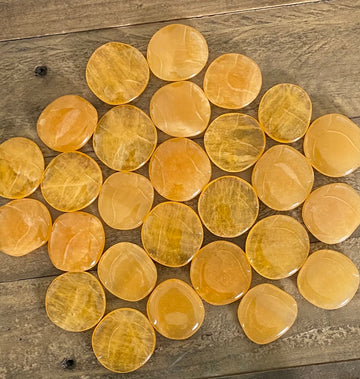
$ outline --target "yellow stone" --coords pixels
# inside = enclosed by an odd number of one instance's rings
[[[91,204],[99,194],[102,182],[102,173],[97,163],[87,155],[80,152],[66,152],[55,157],[49,164],[45,170],[43,180],[41,184],[41,189],[44,199],[55,209],[65,212],[71,212],[79,210]]]
[[[150,115],[155,125],[162,131],[173,137],[191,137],[201,134],[206,128],[209,122],[211,111],[210,104],[201,88],[192,82],[186,81],[182,81],[168,84],[160,88],[153,96],[150,103]]]
[[[239,109],[244,107],[251,103],[258,95],[260,91],[262,83],[262,76],[259,66],[250,58],[240,54],[231,53],[222,55],[215,59],[209,66],[205,74],[203,86],[207,98],[214,104],[220,107],[230,109]]]
[[[14,137],[0,144],[0,196],[10,199],[19,199],[28,196],[36,190],[41,181],[44,169],[44,159],[40,149],[34,142],[26,138],[18,137]]]
[[[269,279],[279,279],[288,277],[294,274],[304,263],[309,253],[310,244],[307,232],[303,226],[296,220],[290,216],[282,215],[275,215],[263,219],[256,223],[249,233],[246,242],[246,254],[252,267],[262,276]]]
[[[114,170],[121,171],[119,170],[132,171],[142,167],[150,157],[156,147],[157,139],[157,131],[150,118],[141,110],[135,106],[127,105],[111,108],[100,120],[93,136],[93,145],[95,153],[102,162]]]
[[[104,248],[105,240],[105,236],[104,229],[100,220],[95,216],[91,214],[83,212],[75,212],[73,213],[65,213],[59,216],[54,222],[51,235],[48,244],[48,251],[50,259],[54,266],[60,270],[66,271],[79,272],[88,270],[96,265],[99,260]]]
[[[141,234],[142,242],[145,249],[152,259],[163,265],[171,267],[179,267],[187,264],[201,247],[203,239],[203,230],[201,222],[196,213],[188,206],[181,203],[171,202],[163,202],[156,206],[145,219],[142,227]]]
[[[333,250],[318,250],[309,256],[304,265],[300,271],[297,279],[297,283],[299,291],[304,298],[317,307],[325,309],[336,309],[345,306],[353,297],[359,287],[359,271],[353,262],[345,255]]]
[[[92,346],[96,357],[103,366],[112,371],[120,373],[125,373],[133,371],[145,364],[149,360],[153,353],[155,348],[156,339],[154,330],[147,318],[140,312],[134,309],[126,308],[120,308],[111,312],[104,317],[94,330],[92,338]]]
[[[135,244],[127,242],[120,242],[110,247],[103,255],[98,265],[98,275],[101,282],[105,287],[109,291],[116,296],[127,301],[137,301],[142,299],[148,295],[155,286],[157,278],[157,270],[155,265],[149,256],[142,248]]]
[[[290,210],[295,208],[305,201],[305,200],[310,193],[314,182],[314,172],[308,159],[295,149],[286,145],[275,145],[265,152],[255,165],[252,174],[252,184],[258,196],[263,203],[272,209],[280,211]]]
[[[205,149],[213,163],[224,171],[233,172],[238,172],[243,171],[252,166],[259,158],[264,151],[266,142],[264,133],[255,119],[247,115],[239,113],[226,113],[215,119],[209,126],[204,135],[204,141]]]
[[[152,37],[148,45],[147,52],[147,58],[150,68],[154,75],[161,79],[169,81],[179,81],[191,78],[198,74],[204,67],[208,59],[208,47],[205,39],[199,31],[187,25],[177,24],[172,24],[164,27],[157,31]]]
[[[250,265],[245,254],[241,248],[233,243],[226,241],[215,241],[203,247],[194,257],[191,263],[190,275],[192,284],[197,293],[207,302],[214,305],[223,305],[231,303],[237,300],[244,295],[250,286],[252,274]]]
[[[303,220],[307,228],[316,238],[325,243],[329,244],[333,244],[342,242],[352,234],[360,224],[360,196],[352,187],[344,183],[333,183],[321,187],[312,192],[304,204],[302,211]]]
[[[346,117],[340,114],[327,114],[315,120],[309,128],[304,140],[304,153],[310,160],[314,168],[323,174],[332,177],[339,177],[347,175],[356,170],[360,165],[360,129],[356,124]]]
[[[276,141],[283,143],[290,143],[296,141],[304,136],[309,126],[312,112],[312,103],[307,93],[300,87],[296,85],[287,83],[281,83],[271,88],[265,93],[260,102],[258,112],[258,118],[260,123],[268,136]]]
[[[243,329],[246,336],[252,341],[258,344],[267,344],[277,339],[289,330],[297,318],[297,304],[294,298],[286,292],[271,284],[264,283],[251,288],[244,296],[241,301],[238,308],[238,317],[240,324]]]
[[[170,339],[181,340],[186,339],[193,335],[201,326],[203,322],[205,314],[203,303],[198,295],[190,285],[178,279],[169,279],[159,284],[151,294],[147,303],[147,312],[150,322],[157,331],[165,337]]]
[[[49,286],[46,294],[45,303],[46,311],[49,318],[55,325],[65,330],[73,332],[81,332],[92,328],[100,321],[104,314],[106,303],[104,290],[98,280],[92,274],[85,272],[69,272],[56,277]]]
[[[142,53],[134,47],[120,42],[109,42],[99,47],[92,55],[87,63],[86,72],[86,80],[89,87],[94,94],[100,99],[106,103],[113,105],[125,104],[137,98],[145,89],[149,80],[149,68],[146,60]]]
[[[255,223],[259,210],[259,202],[254,190],[250,184],[241,178],[233,176],[223,176],[212,181],[205,187],[199,198],[198,206],[198,210],[201,220],[209,231],[215,235],[221,237],[230,238],[238,236],[246,232]]]
[[[175,138],[166,141],[159,145],[152,156],[149,165],[149,176],[152,184],[157,192],[162,196],[169,200],[178,201],[187,201],[197,196],[209,181],[211,176],[211,164],[209,159],[204,150],[198,144],[187,138]]]
[[[52,222],[50,214],[46,206],[39,201],[32,199],[20,199],[11,201],[0,208],[0,251],[12,256],[23,256],[42,246],[48,241],[51,231]]]

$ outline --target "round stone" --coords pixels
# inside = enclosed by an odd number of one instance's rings
[[[295,149],[286,145],[275,145],[265,152],[255,165],[252,174],[252,184],[258,196],[263,203],[274,210],[281,211],[290,210],[295,208],[305,201],[305,200],[310,193],[314,182],[314,172],[308,159]]]
[[[297,318],[297,304],[294,298],[286,292],[271,284],[264,283],[251,288],[244,296],[241,301],[238,308],[238,317],[240,324],[243,329],[246,336],[252,341],[258,344],[267,344],[277,339],[289,330]]]
[[[207,302],[214,305],[223,305],[231,303],[237,300],[244,295],[250,286],[252,274],[250,265],[243,250],[238,246],[227,241],[215,241],[203,247],[194,257],[191,263],[190,275],[192,284],[199,295]]]
[[[142,53],[134,47],[120,42],[109,42],[99,47],[92,55],[87,63],[86,72],[86,80],[89,87],[94,94],[100,99],[106,103],[113,105],[125,104],[137,98],[145,89],[149,80],[149,68],[146,60]]]
[[[34,192],[40,184],[44,170],[44,159],[40,149],[34,142],[26,138],[18,137],[14,137],[0,144],[0,196],[10,199],[19,199],[27,196]]]

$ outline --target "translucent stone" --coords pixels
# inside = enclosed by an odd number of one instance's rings
[[[250,286],[252,274],[250,265],[243,250],[238,246],[227,241],[215,241],[203,247],[194,257],[191,263],[190,275],[192,284],[199,295],[207,302],[214,305],[222,305],[231,303],[237,300],[246,293]]]
[[[205,149],[213,163],[223,170],[230,172],[238,172],[243,171],[250,167],[259,159],[265,148],[265,136],[257,121],[253,118],[247,115],[239,113],[226,113],[215,119],[209,126],[204,135],[204,141]]]
[[[309,160],[295,149],[286,145],[275,145],[265,152],[255,165],[252,174],[252,184],[258,196],[263,203],[272,209],[280,211],[290,210],[295,208],[305,201],[305,200],[310,193],[314,182],[314,174]]]
[[[195,29],[187,25],[177,24],[171,24],[162,28],[155,33],[150,40],[147,50],[147,58],[150,68],[154,75],[161,79],[169,81],[179,81],[191,78],[198,74],[204,67],[208,59],[208,47],[205,39],[201,33]]]
[[[156,147],[157,139],[157,131],[151,120],[143,111],[136,107],[129,105],[125,105],[111,108],[100,120],[93,136],[93,145],[95,153],[102,162],[114,170],[121,171],[119,170],[132,171],[142,167],[150,157]]]
[[[263,219],[256,223],[249,233],[246,242],[246,253],[252,267],[261,275],[269,279],[279,279],[291,276],[303,265],[309,253],[310,244],[308,235],[306,230],[298,221],[291,217],[284,215],[275,215]]]
[[[96,357],[103,366],[112,371],[120,373],[125,373],[133,371],[145,364],[150,358],[154,351],[156,339],[154,330],[146,317],[140,312],[134,309],[126,308],[120,308],[111,312],[104,317],[94,330],[92,338],[92,346]]]
[[[300,271],[297,279],[297,283],[299,291],[304,298],[317,307],[325,309],[336,309],[345,306],[354,296],[359,286],[359,271],[353,262],[343,254],[332,250],[318,250],[309,256],[304,265]]]
[[[44,199],[55,209],[65,212],[71,212],[79,210],[91,204],[99,194],[102,182],[102,173],[97,163],[87,155],[80,152],[66,152],[55,157],[49,164],[45,170],[43,180],[41,184],[41,189]]]
[[[238,309],[238,317],[240,324],[248,338],[252,341],[258,344],[267,344],[277,339],[289,330],[297,318],[297,304],[294,298],[286,292],[271,284],[264,283],[251,288],[244,296],[240,302]]]
[[[198,210],[201,220],[209,231],[215,235],[221,237],[229,238],[238,236],[246,232],[254,223],[258,215],[259,207],[258,199],[252,186],[243,179],[233,176],[223,176],[212,181],[206,186],[200,196],[198,204]]]
[[[76,272],[88,270],[96,265],[103,251],[105,242],[105,236],[104,229],[100,220],[95,216],[91,214],[83,212],[75,212],[73,213],[65,213],[59,216],[54,222],[51,235],[48,244],[48,251],[50,259],[54,266],[60,270]]]
[[[55,325],[65,330],[75,332],[79,332],[90,329],[96,325],[104,315],[106,303],[104,290],[98,280],[92,275],[86,272],[69,272],[56,277],[49,286],[46,294],[45,303],[46,311],[49,318]]]
[[[312,103],[307,93],[300,87],[296,85],[287,83],[281,83],[271,88],[265,93],[260,102],[258,112],[258,118],[267,135],[276,141],[283,143],[290,143],[296,141],[305,135],[306,131],[309,126],[312,112]]]
[[[181,340],[186,339],[193,335],[200,327],[204,319],[205,313],[203,304],[200,298],[193,288],[186,283],[178,279],[169,279],[159,284],[154,290],[150,296],[147,305],[147,312],[150,322],[157,331],[165,337],[170,339]]]
[[[316,238],[325,243],[330,244],[340,243],[349,237],[356,229],[360,223],[360,196],[352,187],[344,183],[333,183],[321,187],[312,192],[304,204],[302,211],[303,220],[307,228]]]
[[[145,249],[154,260],[163,265],[171,267],[177,267],[186,265],[200,248],[203,240],[203,229],[199,218],[195,212],[188,206],[181,203],[171,202],[163,202],[156,206],[149,214],[146,218],[142,227],[141,234],[142,242]]]
[[[157,276],[156,266],[146,252],[142,248],[135,244],[127,242],[120,242],[110,247],[103,255],[98,265],[98,275],[101,282],[111,293],[120,298],[127,301],[137,301],[142,299],[150,293],[156,284]]]
[[[215,59],[209,66],[205,74],[203,86],[207,98],[214,104],[220,107],[230,109],[239,109],[244,107],[251,103],[256,98],[260,91],[262,83],[262,76],[259,66],[251,59],[245,55],[231,53],[222,55]]]
[[[44,169],[44,159],[40,149],[34,142],[26,138],[18,137],[14,137],[0,144],[0,196],[10,199],[19,199],[28,196],[36,190],[40,183]]]
[[[332,177],[339,177],[347,175],[357,169],[360,165],[360,129],[356,124],[346,117],[340,114],[327,114],[313,121],[305,136],[304,143],[304,153],[310,160],[314,168],[323,174]]]
[[[27,199],[14,200],[0,207],[0,251],[12,256],[23,256],[42,246],[48,241],[51,231],[52,223],[50,213],[44,204],[36,200],[25,198]]]
[[[161,130],[171,136],[176,137],[191,137],[201,134],[206,128],[210,118],[211,110],[209,102],[206,97],[201,88],[192,82],[186,81],[182,81],[168,84],[160,88],[153,96],[150,103],[150,115],[155,125]]]
[[[86,72],[86,80],[89,87],[94,94],[100,99],[106,103],[113,105],[125,104],[137,98],[145,89],[149,80],[149,68],[146,60],[142,53],[134,47],[120,42],[109,42],[99,47],[92,55],[87,63]]]
[[[159,194],[167,199],[175,201],[187,201],[197,196],[209,181],[211,176],[211,164],[209,159],[204,150],[198,144],[187,138],[176,138],[165,141],[157,148],[151,158],[149,168],[149,177],[155,189]]]

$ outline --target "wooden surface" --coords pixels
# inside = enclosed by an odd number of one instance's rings
[[[85,65],[92,52],[103,43],[113,40],[132,44],[145,54],[147,44],[153,33],[171,20],[188,24],[198,29],[207,39],[210,51],[209,62],[222,53],[235,52],[246,54],[258,62],[263,74],[263,86],[260,96],[243,112],[255,116],[261,94],[276,83],[289,82],[302,86],[309,94],[313,103],[313,119],[323,114],[333,112],[344,113],[360,126],[360,1],[258,1],[255,8],[253,1],[185,1],[180,3],[159,1],[114,2],[76,0],[61,9],[58,1],[0,1],[0,65],[2,72],[0,78],[0,143],[13,136],[25,136],[40,144],[47,164],[56,154],[42,144],[36,134],[36,121],[42,109],[51,101],[64,94],[79,94],[93,103],[101,115],[110,108],[92,95],[85,82]],[[237,303],[219,307],[207,305],[205,323],[194,336],[184,341],[171,341],[157,334],[157,349],[149,363],[134,373],[125,376],[131,378],[170,378],[207,377],[280,378],[297,377],[358,378],[360,366],[360,291],[346,307],[333,311],[327,311],[316,308],[302,298],[296,290],[296,276],[274,282],[295,297],[299,307],[299,316],[293,327],[280,339],[268,345],[257,346],[245,337],[236,319]],[[47,319],[44,307],[44,297],[47,286],[59,272],[52,266],[44,247],[24,257],[16,258],[0,253],[0,378],[46,378],[74,377],[79,378],[116,377],[98,363],[91,349],[91,332],[71,333],[59,329]],[[347,241],[332,247],[350,257],[360,269],[360,232],[359,228]],[[121,232],[106,227],[106,248],[119,241],[130,241],[140,244],[140,230]],[[315,173],[315,187],[335,181],[347,182],[360,192],[360,169],[346,178],[332,179]],[[152,93],[165,83],[152,76],[148,88],[134,103],[147,112]],[[189,267],[171,269],[158,266],[159,282],[172,276],[189,281]],[[145,312],[146,299],[133,304],[117,299],[108,293],[107,311],[129,305]],[[34,68],[45,64],[49,70],[45,77],[34,76]],[[75,359],[75,367],[70,370],[62,369],[61,362],[64,358]],[[326,246],[311,236],[311,252]],[[226,111],[212,106],[212,119]],[[275,213],[261,205],[260,217]],[[299,219],[302,207],[286,213]],[[255,274],[252,285],[268,281]],[[206,231],[204,244],[217,238]],[[94,157],[90,143],[81,150]],[[246,235],[233,240],[243,248]],[[204,71],[193,79],[198,85],[202,83]],[[114,172],[101,164],[105,178]],[[223,171],[213,168],[213,178],[224,175]],[[96,203],[85,209],[98,215]],[[251,170],[239,175],[249,180]],[[159,142],[169,138],[159,132]],[[147,176],[147,165],[138,171]],[[302,140],[292,145],[301,150]],[[32,197],[42,199],[39,189]],[[196,199],[188,203],[196,209]],[[54,219],[60,212],[51,210]],[[0,206],[8,202],[0,197]],[[155,202],[164,201],[159,195]],[[268,139],[268,146],[274,144]]]

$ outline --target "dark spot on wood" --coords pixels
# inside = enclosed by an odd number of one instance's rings
[[[22,341],[22,338],[20,336],[19,341]]]
[[[64,358],[61,363],[62,368],[67,369],[73,369],[75,365],[75,360],[66,358]]]
[[[36,76],[40,76],[41,77],[46,76],[47,72],[47,66],[43,65],[41,66],[37,66],[34,71],[34,72]]]

